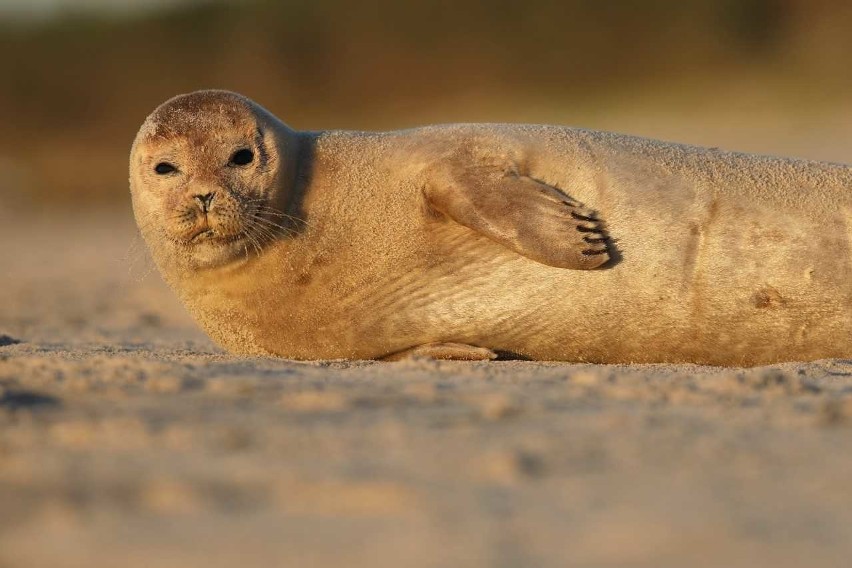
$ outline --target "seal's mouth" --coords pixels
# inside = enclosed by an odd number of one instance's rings
[[[218,244],[222,245],[231,243],[241,239],[243,235],[239,233],[231,235],[224,235],[214,229],[208,227],[204,227],[193,233],[187,240],[187,244],[196,244],[205,243]]]
[[[189,237],[187,241],[189,243],[195,243],[204,240],[210,240],[215,238],[216,234],[214,230],[210,228],[205,227],[197,230],[191,235]]]

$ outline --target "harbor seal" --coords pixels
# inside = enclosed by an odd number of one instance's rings
[[[458,124],[388,132],[296,132],[252,100],[227,91],[198,91],[163,102],[144,122],[130,150],[130,184],[135,218],[160,272],[211,338],[232,353],[304,359],[392,359],[415,355],[456,359],[490,359],[502,352],[529,359],[618,363],[683,362],[723,365],[751,365],[852,355],[852,166],[742,154],[560,126]]]

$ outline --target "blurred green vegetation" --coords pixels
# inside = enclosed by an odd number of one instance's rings
[[[87,197],[126,200],[126,158],[131,140],[144,117],[158,104],[174,94],[207,87],[230,88],[254,98],[296,128],[394,128],[436,121],[555,121],[622,106],[628,101],[649,106],[692,105],[698,115],[708,104],[725,105],[725,98],[745,84],[759,104],[785,108],[848,101],[852,78],[852,3],[842,0],[566,0],[561,2],[492,0],[380,0],[362,5],[341,0],[269,1],[234,3],[195,3],[126,20],[79,14],[36,24],[0,23],[0,49],[4,55],[4,76],[0,85],[0,179],[10,167],[0,198],[10,193],[10,178],[39,201]]]

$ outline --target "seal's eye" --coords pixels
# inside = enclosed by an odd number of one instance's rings
[[[230,159],[230,164],[240,166],[249,164],[253,161],[254,155],[252,151],[248,149],[240,149],[233,154]]]
[[[163,175],[175,172],[178,169],[174,166],[166,162],[160,162],[154,167],[155,172],[159,175]]]

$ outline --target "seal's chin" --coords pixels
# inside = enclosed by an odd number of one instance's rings
[[[221,266],[241,260],[246,259],[251,251],[250,242],[247,237],[239,235],[229,236],[217,236],[209,231],[198,235],[190,242],[184,245],[185,256],[190,262],[193,268],[212,268]]]
[[[251,240],[245,231],[227,232],[215,227],[204,226],[184,235],[179,239],[173,241],[190,268],[200,269],[217,267],[247,258],[253,249]]]

